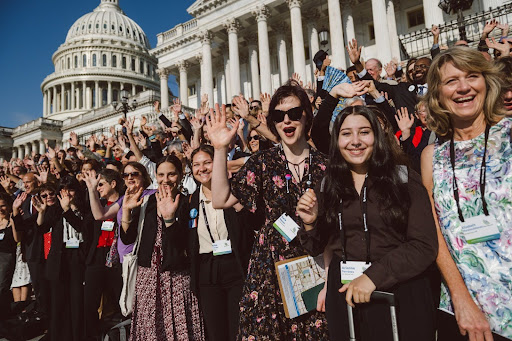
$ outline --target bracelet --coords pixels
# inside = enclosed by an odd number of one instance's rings
[[[133,221],[131,220],[127,221],[123,220],[120,222],[124,223],[129,224]]]
[[[261,125],[261,121],[259,121],[259,123],[252,129],[256,129]]]

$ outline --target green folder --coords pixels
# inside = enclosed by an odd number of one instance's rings
[[[323,288],[325,283],[321,283],[301,293],[302,298],[306,308],[308,312],[315,310],[316,310],[317,306],[318,295]]]

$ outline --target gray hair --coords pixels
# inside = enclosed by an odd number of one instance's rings
[[[167,149],[168,153],[173,149],[177,150],[178,152],[183,153],[183,149],[182,144],[186,141],[178,140],[172,140],[167,143]]]

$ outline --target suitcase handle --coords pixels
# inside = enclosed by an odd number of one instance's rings
[[[371,301],[375,300],[378,301],[384,301],[388,303],[389,305],[394,307],[395,305],[395,297],[393,293],[386,292],[380,291],[374,291],[371,295]]]

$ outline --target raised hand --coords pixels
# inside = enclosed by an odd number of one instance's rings
[[[321,67],[320,74],[321,76],[325,75],[325,73],[327,66],[330,66],[331,62],[331,61],[329,57],[330,56],[326,56],[326,57],[323,62]]]
[[[195,117],[192,117],[190,120],[190,122],[192,126],[194,129],[195,130],[201,129],[204,123],[202,119],[199,119]]]
[[[267,126],[267,120],[266,116],[262,113],[259,113],[257,118],[258,118],[259,122],[260,120],[261,125]]]
[[[63,210],[63,211],[67,212],[70,208],[71,203],[72,199],[67,189],[62,189],[57,197]]]
[[[299,216],[302,220],[305,225],[311,225],[315,223],[317,219],[318,215],[318,203],[317,198],[315,193],[313,189],[308,189],[302,196],[299,200],[297,204],[296,210]]]
[[[432,25],[431,32],[432,33],[434,37],[439,37],[440,33],[440,28],[436,25]]]
[[[510,45],[508,41],[503,39],[503,43],[500,43],[495,40],[495,38],[486,38],[485,40],[488,47],[498,51],[500,52],[499,58],[507,56],[511,55],[510,54]]]
[[[123,201],[123,210],[125,209],[129,210],[133,209],[142,205],[143,201],[142,192],[143,194],[143,188],[127,188],[125,192],[125,195]]]
[[[3,177],[0,177],[0,184],[1,184],[3,188],[7,190],[7,189],[9,186],[11,181],[9,177],[5,176],[1,176]]]
[[[50,147],[49,146],[48,151],[46,154],[49,159],[52,159],[56,158],[56,154],[55,149],[54,149]]]
[[[232,129],[229,129],[226,124],[226,114],[225,105],[222,105],[222,110],[217,103],[215,105],[215,111],[211,109],[210,111],[210,115],[207,117],[206,124],[208,128],[208,133],[212,146],[216,149],[220,149],[227,148],[234,137],[236,135],[239,122],[237,121]]]
[[[410,131],[414,123],[414,117],[411,116],[413,115],[409,115],[407,107],[401,107],[398,111],[397,109],[397,114],[395,115],[395,119],[397,123],[399,128],[402,132],[402,138],[403,140],[407,139],[410,135]]]
[[[397,65],[391,61],[391,62],[385,65],[385,70],[388,77],[394,77],[395,74],[397,69]]]
[[[47,201],[41,198],[41,197],[37,195],[32,197],[32,203],[36,210],[40,213],[45,211],[47,207]]]
[[[351,83],[342,83],[335,86],[331,89],[330,93],[333,97],[340,98],[340,97],[347,98],[351,98],[356,96],[360,96],[368,92],[368,83],[364,81],[361,81],[350,84]]]
[[[126,129],[128,135],[133,133],[133,128],[135,119],[133,116],[132,118],[128,118],[125,123],[124,126]]]
[[[501,37],[507,37],[509,32],[509,24],[505,22],[506,23],[498,23],[496,27],[502,30]]]
[[[83,180],[86,184],[89,190],[95,190],[97,187],[99,183],[100,179],[100,175],[92,174],[88,172],[85,172],[83,175]]]
[[[291,79],[293,80],[302,87],[303,87],[303,83],[301,79],[299,74],[297,73],[293,73]]]
[[[247,102],[242,96],[238,96],[233,99],[233,104],[235,105],[231,107],[234,112],[240,116],[245,119],[249,116],[249,106]]]
[[[359,63],[361,54],[362,46],[358,46],[357,40],[355,38],[348,42],[347,50],[349,55],[350,61],[354,64]]]
[[[146,126],[147,122],[147,118],[146,116],[142,116],[140,120],[140,126],[142,127]]]
[[[160,113],[160,103],[157,99],[155,102],[154,100],[153,106],[156,113]]]
[[[271,100],[271,96],[267,93],[261,93],[260,96],[260,100],[262,104],[262,112],[268,114]]]
[[[182,144],[182,149],[184,154],[189,161],[191,161],[191,157],[193,150],[193,149],[187,141],[184,141]]]
[[[179,114],[182,110],[182,104],[179,98],[177,98],[173,100],[173,104],[172,109],[173,113],[177,120]]]
[[[493,19],[487,22],[486,23],[482,31],[482,36],[485,36],[485,38],[495,29],[498,24],[498,21],[495,19]]]
[[[13,214],[16,215],[19,213],[19,210],[24,201],[26,200],[28,195],[27,194],[26,192],[23,192],[17,196],[13,203]]]
[[[174,218],[179,204],[180,194],[177,194],[175,199],[173,199],[172,194],[172,189],[163,185],[159,185],[159,188],[155,195],[157,202],[157,214],[165,220],[170,220]]]
[[[48,179],[48,176],[49,170],[39,165],[36,167],[39,174],[38,176],[36,173],[35,177],[37,178],[40,183],[46,183]]]

